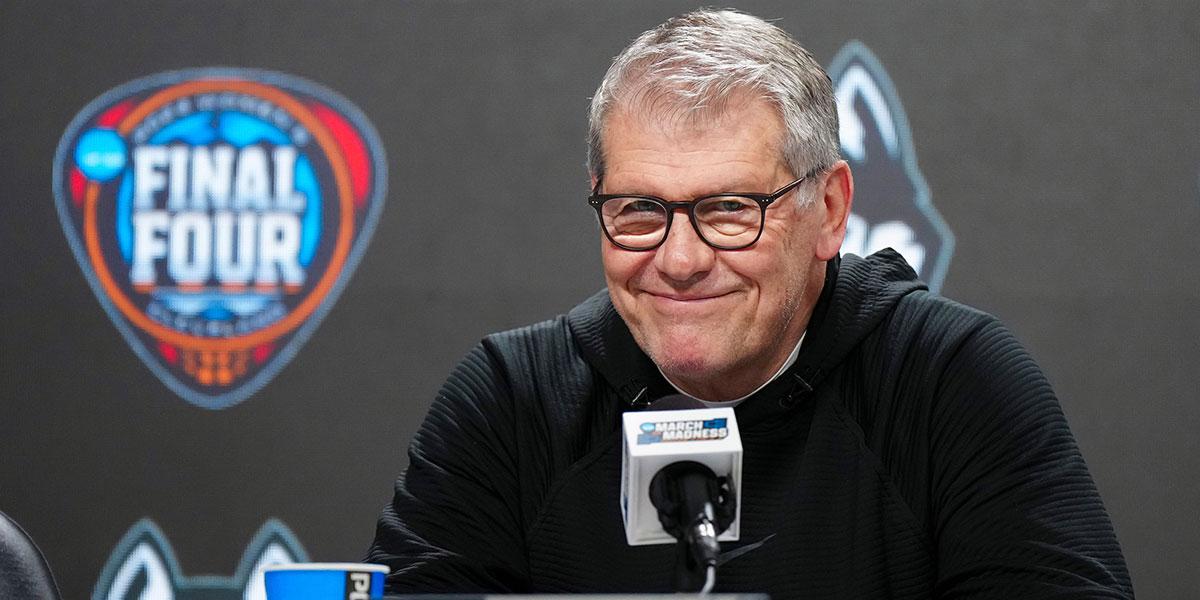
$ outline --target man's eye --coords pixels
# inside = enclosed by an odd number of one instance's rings
[[[734,200],[724,200],[716,203],[716,210],[720,212],[736,212],[745,210],[749,207],[745,203]]]

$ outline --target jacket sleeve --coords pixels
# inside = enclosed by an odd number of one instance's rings
[[[938,567],[937,598],[1133,598],[1129,575],[1111,523],[1054,394],[1038,366],[1002,324],[990,318],[960,343],[940,380],[931,413],[930,492]]]
[[[396,482],[394,500],[384,508],[367,561],[392,567],[385,586],[388,593],[417,592],[518,592],[528,590],[527,555],[520,512],[511,394],[494,357],[481,345],[472,350],[448,378],[409,447],[409,466]]]

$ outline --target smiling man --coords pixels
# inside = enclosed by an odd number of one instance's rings
[[[995,318],[929,293],[899,255],[889,250],[864,258],[838,255],[853,197],[853,175],[838,155],[837,116],[829,78],[809,53],[781,29],[742,13],[701,11],[672,19],[639,37],[615,59],[592,101],[588,160],[607,288],[560,318],[488,337],[453,371],[409,449],[410,463],[382,517],[367,560],[390,564],[389,591],[670,592],[675,546],[627,546],[619,508],[621,414],[678,391],[710,405],[735,406],[744,449],[741,541],[722,549],[737,557],[722,566],[717,591],[766,592],[774,598],[1125,598],[1133,595],[1116,537],[1051,389],[1027,353]]]
[[[722,113],[670,123],[663,115],[640,114],[638,107],[617,106],[610,109],[603,136],[602,163],[593,168],[593,187],[609,192],[592,196],[607,238],[600,244],[611,301],[640,346],[680,390],[701,400],[728,400],[748,396],[783,365],[799,342],[822,286],[826,261],[835,257],[845,231],[852,190],[850,171],[843,160],[816,166],[797,178],[780,151],[785,132],[777,110],[766,100],[746,91],[726,100]],[[769,204],[757,202],[748,190],[775,190]],[[660,198],[698,199],[686,208],[667,206]]]

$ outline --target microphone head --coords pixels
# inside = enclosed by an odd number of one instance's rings
[[[704,504],[716,505],[720,504],[720,491],[721,481],[709,466],[693,461],[678,461],[661,468],[650,481],[649,494],[652,504],[657,510],[663,529],[678,539],[683,539],[686,530],[704,511]]]
[[[701,409],[708,408],[704,403],[692,397],[677,393],[665,396],[654,401],[647,406],[647,410],[655,411],[668,410],[678,410]]]

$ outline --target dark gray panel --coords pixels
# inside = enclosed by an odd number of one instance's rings
[[[555,315],[603,285],[583,169],[586,102],[612,56],[637,33],[692,4],[627,2],[590,4],[205,2],[3,3],[0,14],[0,279],[8,283],[0,299],[1,508],[21,522],[43,546],[68,598],[86,597],[113,545],[136,520],[149,515],[168,533],[186,573],[230,574],[249,537],[271,515],[286,521],[316,560],[358,559],[372,535],[373,521],[405,459],[403,449],[450,366],[483,334]],[[1191,513],[1200,498],[1195,430],[1200,421],[1195,370],[1200,361],[1200,190],[1200,7],[1186,2],[1140,5],[1083,1],[1050,3],[823,3],[761,2],[741,4],[793,32],[825,63],[849,39],[863,40],[885,64],[908,113],[920,166],[958,243],[943,292],[1005,318],[1032,350],[1054,382],[1119,531],[1139,594],[1145,598],[1190,597],[1200,591],[1192,566],[1200,555],[1200,529]],[[344,294],[309,342],[272,383],[242,405],[218,413],[195,409],[168,391],[120,340],[74,263],[52,206],[50,162],[60,134],[83,105],[112,86],[161,70],[211,65],[271,68],[315,80],[348,97],[373,120],[389,153],[389,197],[372,244]]]

